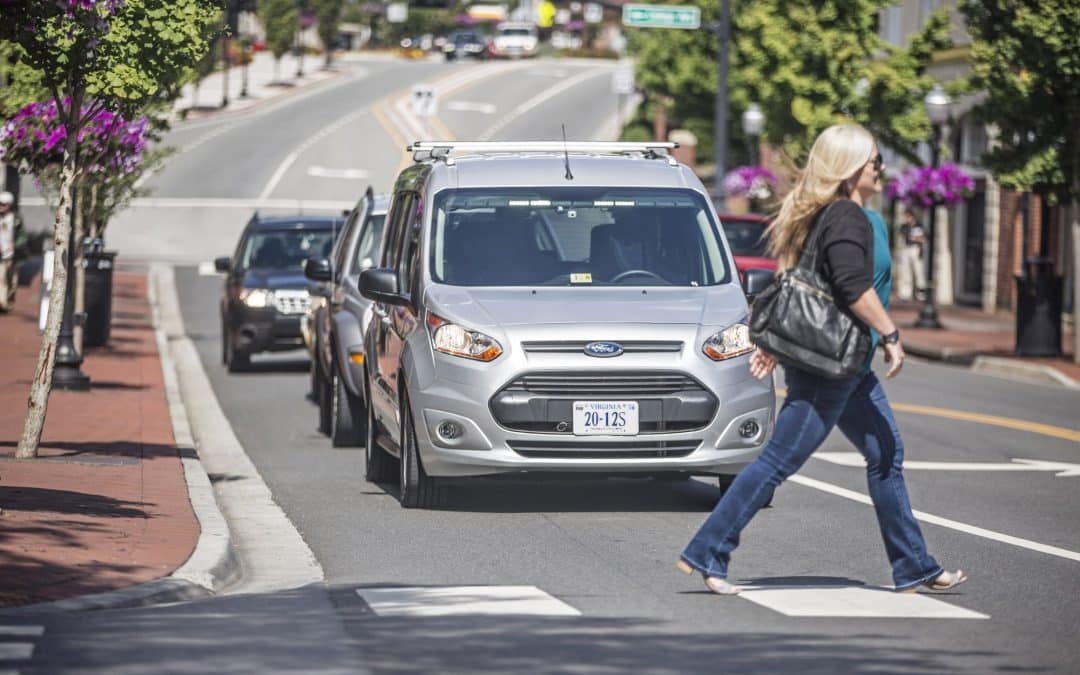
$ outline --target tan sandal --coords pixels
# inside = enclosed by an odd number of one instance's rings
[[[741,591],[741,588],[730,583],[725,579],[717,577],[712,577],[702,574],[706,587],[713,593],[724,596],[738,595]],[[680,559],[676,564],[677,569],[688,575],[693,574],[696,570],[683,560]]]
[[[942,591],[951,589],[968,580],[968,577],[962,569],[958,569],[954,572],[944,571],[933,579],[916,586],[899,591],[902,593],[914,593],[918,591],[920,586],[924,587],[931,591]]]

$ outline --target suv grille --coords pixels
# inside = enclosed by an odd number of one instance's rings
[[[677,372],[653,371],[614,371],[583,373],[579,371],[533,373],[522,375],[504,387],[491,398],[490,406],[493,416],[504,428],[521,432],[573,435],[573,402],[583,400],[633,400],[639,402],[639,434],[684,432],[705,428],[713,418],[718,406],[717,398],[703,385],[691,376]],[[591,441],[577,441],[578,446],[593,446]]]
[[[311,302],[309,293],[305,290],[276,290],[274,293],[274,303],[277,311],[283,314],[302,314],[306,312]]]
[[[529,458],[580,459],[628,459],[675,458],[689,456],[700,444],[701,440],[669,441],[589,442],[552,440],[554,441],[509,441],[509,447],[521,456]]]
[[[553,373],[531,374],[519,377],[506,387],[503,391],[517,391],[543,395],[585,398],[606,397],[625,397],[630,398],[664,396],[683,391],[707,392],[705,388],[690,376],[679,373],[639,373],[614,371],[609,373]]]

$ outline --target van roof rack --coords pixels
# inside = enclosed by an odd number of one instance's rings
[[[618,155],[638,154],[651,159],[665,159],[673,166],[678,164],[669,152],[678,147],[678,143],[657,141],[646,142],[546,141],[506,141],[490,142],[468,141],[417,141],[406,148],[412,153],[414,161],[418,162],[430,160],[443,161],[450,165],[454,163],[452,154],[459,153],[475,154],[531,152],[540,153],[560,153],[567,152]]]

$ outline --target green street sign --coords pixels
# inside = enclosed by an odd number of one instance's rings
[[[622,22],[624,26],[646,28],[663,28],[696,29],[700,27],[700,8],[692,6],[657,5],[629,4],[623,6]]]

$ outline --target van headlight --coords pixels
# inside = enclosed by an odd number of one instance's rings
[[[705,340],[702,347],[702,351],[706,356],[715,361],[725,360],[746,354],[754,350],[754,346],[751,342],[749,336],[749,328],[747,322],[739,322],[728,327]]]
[[[273,291],[267,289],[254,288],[250,289],[242,289],[239,296],[241,301],[249,307],[256,308],[264,308],[273,304]]]
[[[432,313],[427,314],[427,324],[433,347],[437,351],[455,356],[486,362],[492,361],[502,354],[502,349],[498,342],[493,338],[481,332],[472,330],[450,322]]]

